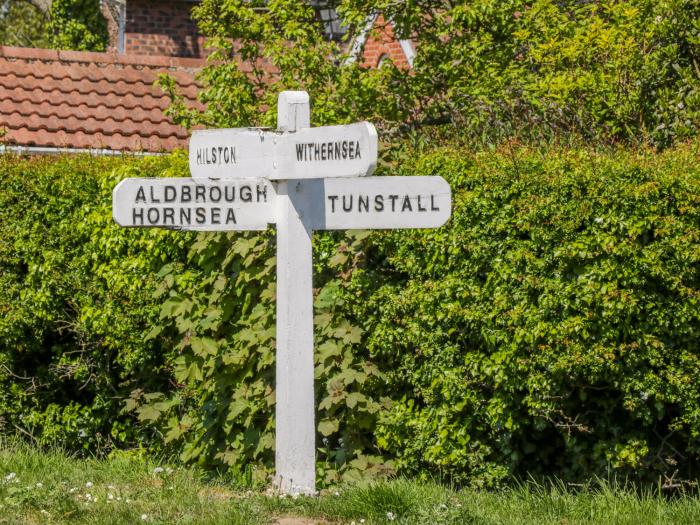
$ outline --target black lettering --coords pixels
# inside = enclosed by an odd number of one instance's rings
[[[216,147],[213,147],[211,153],[212,151],[212,164],[216,164],[217,160],[217,152]]]
[[[176,200],[177,196],[177,191],[175,187],[169,185],[164,187],[164,198],[165,202],[173,202]]]
[[[261,189],[261,185],[257,185],[256,188],[257,198],[257,202],[261,202],[260,201],[261,194],[263,198],[263,202],[267,202],[267,187],[266,185],[262,185],[262,191]]]
[[[191,187],[189,186],[183,186],[181,189],[181,197],[180,202],[184,203],[185,202],[190,202],[191,200]]]
[[[202,161],[202,151],[200,147],[197,151],[196,161],[197,165],[201,165]]]
[[[338,198],[338,196],[336,195],[330,195],[327,197],[331,202],[331,213],[335,213],[335,202]]]
[[[240,193],[241,201],[246,202],[251,202],[252,200],[252,190],[250,186],[246,185],[240,187]]]
[[[395,210],[395,203],[398,198],[398,195],[390,195],[388,196],[391,201],[392,205],[392,212],[396,211]]]
[[[326,160],[326,143],[323,143],[321,146],[321,160]]]
[[[209,192],[209,199],[213,202],[218,202],[222,199],[222,194],[221,189],[217,186],[211,186]],[[215,190],[216,192],[216,198],[215,195]]]
[[[196,186],[195,189],[195,200],[198,202],[206,202],[206,187],[204,186]]]
[[[220,215],[221,209],[217,207],[218,208],[211,208],[211,223],[214,224],[220,224]]]
[[[365,211],[368,212],[369,210],[369,196],[364,196],[364,197],[360,195],[359,197],[358,195],[358,212],[362,212],[363,205],[365,207]]]
[[[223,155],[225,164],[229,164],[230,162],[230,148],[224,148]]]
[[[139,208],[138,211],[136,208],[132,208],[132,222],[134,225],[138,224],[142,225],[143,225],[144,221],[144,215],[143,208]],[[137,217],[140,221],[137,223]]]
[[[406,195],[403,201],[402,207],[401,211],[403,212],[407,210],[412,212],[412,208],[409,196],[407,195]]]
[[[358,140],[355,145],[355,155],[357,159],[361,158],[360,148],[360,144]]]
[[[314,159],[312,160],[319,160],[320,151],[321,149],[319,145],[317,144],[312,144],[314,153]]]
[[[347,159],[348,153],[348,143],[347,141],[343,141],[342,146],[342,157],[343,159]]]
[[[180,210],[180,218],[179,223],[184,225],[185,221],[188,225],[191,224],[191,209],[189,208],[185,208],[181,207]]]
[[[156,224],[159,222],[160,214],[158,208],[149,208],[147,214],[147,218],[150,224]],[[152,212],[156,212],[153,215]]]
[[[298,143],[296,146],[297,161],[301,161],[303,157],[304,150],[303,145]]]
[[[336,142],[334,145],[334,158],[339,161],[340,157],[341,144],[340,142]]]
[[[236,224],[236,220],[233,208],[229,208],[227,214],[226,220],[226,224],[230,224],[231,223]]]
[[[160,200],[155,198],[154,191],[154,187],[152,186],[150,186],[150,192],[151,202],[154,203],[158,203],[162,202]]]
[[[223,147],[219,146],[218,150],[219,164],[221,164],[222,158],[222,151]]]
[[[142,186],[140,186],[137,192],[135,202],[137,203],[140,201],[146,202],[146,199],[144,190]]]
[[[236,189],[235,186],[230,186],[228,185],[224,187],[224,198],[226,202],[234,202],[235,200]]]
[[[234,164],[237,162],[236,154],[236,150],[235,146],[233,146],[229,149],[231,149],[231,159]]]
[[[196,219],[196,223],[199,224],[204,224],[206,220],[206,209],[202,207],[199,207],[195,209]]]
[[[346,205],[346,195],[343,195],[342,199],[343,203],[343,211],[348,212],[352,211],[353,196],[351,195],[347,196],[349,197],[349,202],[347,206]]]
[[[173,208],[168,207],[163,209],[163,224],[166,225],[168,224],[168,219],[174,226],[174,208]]]
[[[374,200],[375,202],[375,211],[380,212],[384,210],[384,200],[382,195],[376,195]]]
[[[417,197],[417,203],[418,211],[422,212],[423,211],[427,211],[427,209],[423,207],[421,207],[421,197],[419,194]]]
[[[431,195],[431,211],[439,211],[439,208],[435,206],[434,199],[434,195]]]
[[[354,159],[355,157],[354,147],[354,143],[350,141],[349,146],[349,157],[350,159]]]

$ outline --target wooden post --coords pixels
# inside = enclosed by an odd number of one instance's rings
[[[277,312],[276,393],[275,482],[281,492],[289,494],[315,494],[315,414],[314,391],[312,262],[312,229],[308,219],[306,198],[302,181],[280,180],[277,184]],[[278,101],[278,130],[291,132],[310,127],[310,111],[309,98],[306,92],[287,91],[280,93]]]

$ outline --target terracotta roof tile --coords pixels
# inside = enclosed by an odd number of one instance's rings
[[[195,78],[196,71],[205,65],[203,60],[168,57],[128,56],[111,53],[93,53],[5,47],[0,46],[0,126],[5,129],[4,142],[13,145],[89,149],[100,148],[124,151],[162,151],[187,146],[188,132],[176,125],[163,113],[170,101],[154,83],[161,73],[172,75],[190,106],[202,107],[196,99],[198,88]]]

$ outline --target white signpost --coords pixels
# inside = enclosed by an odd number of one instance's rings
[[[315,494],[315,423],[313,341],[312,237],[313,230],[419,228],[437,228],[449,219],[451,212],[451,190],[442,177],[364,177],[373,173],[377,160],[377,135],[373,125],[365,122],[343,126],[311,127],[308,93],[289,91],[280,94],[278,102],[278,130],[274,132],[250,128],[195,131],[190,142],[190,169],[193,178],[125,179],[113,190],[113,218],[119,225],[127,227],[157,227],[202,231],[263,230],[273,222],[277,228],[276,437],[275,442],[276,484],[284,494]]]

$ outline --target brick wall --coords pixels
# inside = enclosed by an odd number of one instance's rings
[[[204,57],[203,37],[198,34],[196,25],[190,14],[194,4],[190,2],[172,0],[168,1],[160,0],[128,0],[127,5],[125,36],[125,53],[141,55],[160,55],[182,57]]]
[[[378,67],[383,58],[389,58],[399,67],[409,67],[408,61],[399,41],[394,35],[393,29],[390,23],[386,22],[381,14],[377,19],[365,42],[363,53],[363,65],[370,67]]]

